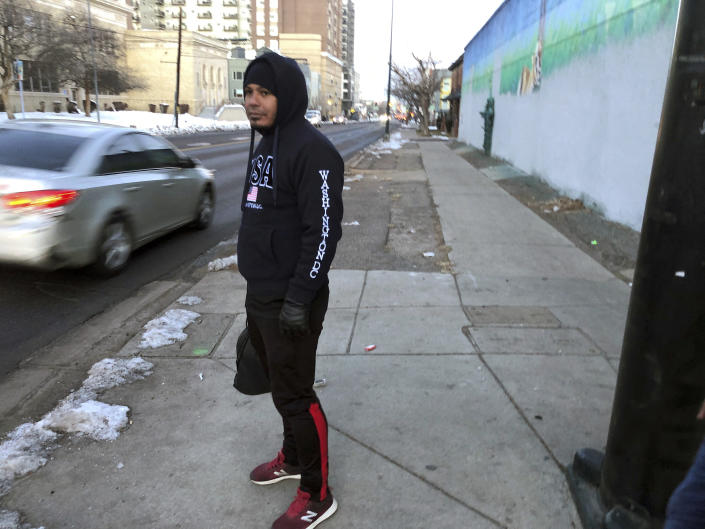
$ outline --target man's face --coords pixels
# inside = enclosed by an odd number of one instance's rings
[[[277,99],[275,95],[266,88],[254,83],[250,83],[244,89],[244,96],[246,113],[252,127],[258,129],[268,128],[274,125],[277,113]]]

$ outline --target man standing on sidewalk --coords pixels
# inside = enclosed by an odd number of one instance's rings
[[[248,170],[242,197],[242,218],[238,240],[238,266],[247,283],[246,309],[251,340],[269,374],[273,401],[283,421],[283,445],[275,459],[257,466],[250,474],[251,481],[261,486],[288,479],[301,479],[297,496],[286,512],[274,522],[272,529],[302,529],[315,527],[335,513],[337,504],[328,487],[328,467],[327,420],[313,387],[317,345],[328,303],[328,272],[341,235],[343,170],[343,161],[334,146],[304,118],[309,101],[304,77],[295,60],[266,52],[247,67],[244,78],[245,107],[252,129]],[[262,137],[253,153],[255,129]]]

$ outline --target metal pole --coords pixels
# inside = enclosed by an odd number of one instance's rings
[[[705,396],[705,212],[701,199],[705,194],[703,135],[705,131],[705,40],[699,37],[705,32],[705,4],[700,0],[681,0],[673,52],[654,157],[613,408],[600,487],[601,496],[609,505],[628,497],[657,518],[662,517],[671,492],[684,476],[703,437],[703,427],[696,422],[697,409]]]
[[[388,74],[387,99],[386,114],[387,117],[385,127],[385,140],[389,141],[390,133],[390,109],[391,87],[392,52],[393,24],[394,0],[392,0],[391,7],[390,38],[390,49],[389,53]]]
[[[95,58],[94,44],[93,29],[91,19],[91,11],[90,0],[86,0],[87,4],[87,9],[89,29],[90,41],[91,54],[93,65],[94,89],[95,91],[97,120],[100,124],[99,98],[98,91],[98,85],[97,70]],[[90,98],[88,98],[88,109],[90,115]]]
[[[17,73],[16,76],[18,80],[19,84],[20,99],[21,103],[21,108],[23,119],[26,119],[25,112],[25,108],[23,94],[23,61],[19,60],[15,60],[15,68]]]
[[[667,82],[652,169],[608,435],[604,457],[594,450],[584,449],[575,455],[571,484],[585,527],[623,528],[660,526],[670,494],[684,476],[703,437],[703,426],[695,419],[698,409],[705,396],[705,239],[705,210],[702,199],[705,194],[705,180],[702,176],[705,154],[702,144],[705,130],[705,41],[700,37],[705,31],[705,3],[700,0],[681,0],[671,63]],[[584,481],[600,487],[592,499]]]
[[[179,100],[180,74],[181,48],[182,40],[182,9],[183,8],[179,7],[179,24],[178,35],[177,58],[177,66],[176,79],[175,102],[174,108],[175,126],[177,129],[179,126],[178,110]]]

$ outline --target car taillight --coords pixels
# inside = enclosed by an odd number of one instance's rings
[[[6,208],[14,210],[49,210],[63,206],[68,204],[77,198],[79,194],[76,190],[37,190],[32,191],[12,193],[2,196],[2,202]]]

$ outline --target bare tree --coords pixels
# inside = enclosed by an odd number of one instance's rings
[[[89,25],[86,15],[67,12],[58,28],[60,35],[51,48],[46,51],[46,55],[57,65],[60,82],[74,84],[85,90],[84,109],[86,116],[90,115],[91,105],[90,97],[94,84],[94,66],[97,71],[99,89],[105,93],[120,93],[133,88],[140,88],[141,84],[128,70],[124,61],[125,53],[124,44],[119,34],[113,31]]]
[[[392,71],[394,75],[391,93],[406,103],[420,118],[421,135],[429,136],[429,109],[434,94],[440,87],[440,81],[438,77],[436,67],[437,63],[429,53],[428,58],[420,58],[413,54],[412,55],[417,64],[412,68],[408,68],[393,64]]]
[[[7,113],[9,119],[15,119],[9,99],[9,91],[14,85],[14,60],[34,60],[40,56],[44,47],[44,43],[51,38],[52,26],[49,15],[35,11],[28,0],[0,0],[0,97]]]

